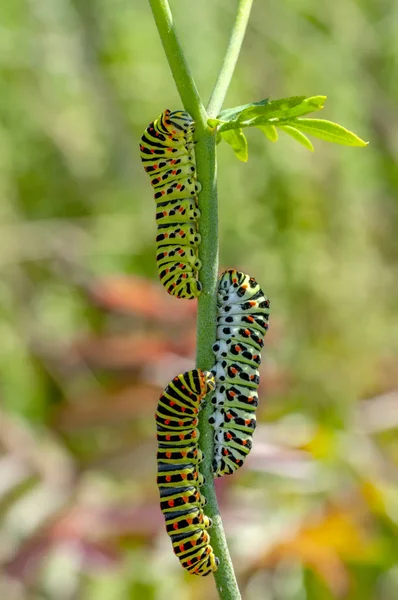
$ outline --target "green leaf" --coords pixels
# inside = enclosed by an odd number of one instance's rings
[[[296,128],[290,125],[279,125],[279,128],[288,134],[305,147],[312,152],[314,151],[313,145],[309,139],[302,133]]]
[[[256,127],[264,125],[271,121],[287,120],[313,112],[322,109],[326,98],[325,96],[316,96],[307,98],[304,96],[295,96],[290,98],[285,98],[273,101],[264,101],[230,109],[221,113],[218,121],[219,131],[225,131],[247,127]],[[215,119],[210,122],[215,126]]]
[[[326,96],[316,96],[308,98],[300,97],[293,97],[269,102],[267,106],[262,109],[251,110],[250,112],[247,110],[242,113],[248,123],[245,122],[245,126],[251,126],[253,120],[257,118],[262,120],[281,119],[289,119],[307,114],[323,109]],[[241,118],[239,116],[239,122],[241,122]],[[246,118],[247,116],[251,118]]]
[[[253,107],[257,107],[264,106],[269,103],[269,99],[265,99],[263,100],[243,105],[229,109],[225,109],[219,113],[218,118],[224,121],[230,121],[234,119],[242,112],[246,109]]]
[[[248,145],[247,140],[242,130],[233,130],[222,133],[222,138],[229,144],[230,144],[237,158],[243,162],[247,162],[248,158]]]
[[[270,124],[264,124],[257,127],[266,135],[266,137],[272,142],[277,142],[279,136],[275,126]]]
[[[258,116],[265,116],[269,118],[276,117],[290,116],[292,110],[303,102],[307,98],[304,96],[294,96],[296,97],[284,98],[273,101],[269,101],[265,106],[251,106],[242,111],[238,118],[240,122],[250,120]]]
[[[301,116],[313,112],[318,111],[323,109],[327,96],[320,96],[309,97],[304,100],[300,104],[293,107],[289,111],[288,118],[295,116]],[[282,117],[283,118],[287,118],[287,115]]]
[[[357,146],[362,147],[368,145],[368,142],[364,141],[352,132],[333,122],[320,119],[302,118],[298,118],[288,123],[284,123],[284,125],[291,125],[299,130],[329,142],[350,146]]]

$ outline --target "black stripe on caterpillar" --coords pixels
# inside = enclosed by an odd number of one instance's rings
[[[204,576],[218,569],[219,559],[215,557],[207,530],[212,524],[211,519],[204,515],[203,508],[205,500],[199,489],[205,480],[199,471],[199,464],[204,458],[198,446],[199,432],[197,428],[199,411],[204,397],[215,388],[215,380],[211,372],[197,369],[186,372],[174,378],[165,389],[160,397],[156,413],[158,448],[157,456],[158,470],[157,481],[160,497],[160,506],[165,518],[167,532],[171,539],[174,552],[183,566],[189,573]]]

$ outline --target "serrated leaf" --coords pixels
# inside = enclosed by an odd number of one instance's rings
[[[263,117],[265,116],[269,118],[276,117],[290,116],[291,112],[296,106],[301,105],[306,98],[305,96],[296,96],[288,98],[283,98],[278,100],[270,101],[265,106],[251,106],[242,111],[237,119],[241,122],[250,120],[256,117]]]
[[[258,127],[270,122],[276,122],[280,120],[287,120],[320,110],[323,108],[327,96],[316,96],[307,98],[304,96],[294,96],[294,97],[259,103],[255,103],[233,109],[229,109],[229,113],[234,117],[229,119],[226,110],[220,116],[218,123],[220,131],[225,131],[249,127]]]
[[[218,118],[224,121],[230,121],[236,118],[238,114],[251,107],[258,107],[267,105],[269,102],[269,98],[263,100],[235,107],[230,109],[226,109],[220,112]]]
[[[293,107],[289,111],[289,113],[280,118],[291,118],[292,116],[296,117],[311,113],[312,112],[318,111],[323,109],[327,96],[315,96],[306,98],[303,102]]]
[[[316,111],[323,109],[326,96],[315,96],[310,98],[300,97],[293,97],[269,102],[267,106],[263,109],[249,112],[250,111],[245,111],[242,113],[244,116],[249,115],[250,118],[244,121],[248,121],[247,126],[251,126],[253,118],[269,119],[290,119],[294,117],[298,117]],[[239,121],[243,120],[239,116]]]
[[[320,119],[302,118],[298,118],[288,123],[284,123],[284,125],[291,125],[297,129],[320,139],[334,143],[350,146],[364,147],[369,144],[350,131],[340,125],[330,121]]]
[[[296,128],[291,125],[279,125],[279,128],[292,137],[301,144],[305,147],[312,152],[315,151],[313,145],[309,139],[302,133]]]
[[[276,127],[273,125],[268,124],[264,124],[257,127],[266,135],[266,137],[272,142],[277,142],[278,140],[278,133]]]
[[[222,137],[232,148],[237,158],[243,162],[247,162],[248,158],[248,145],[247,140],[241,129],[240,131],[236,129],[222,133]]]

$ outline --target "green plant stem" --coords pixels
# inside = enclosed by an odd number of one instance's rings
[[[239,3],[236,18],[232,30],[227,50],[213,91],[207,107],[207,111],[209,118],[216,118],[222,107],[239,55],[243,41],[252,6],[254,0],[239,0]]]
[[[174,28],[172,15],[167,0],[149,0],[155,20],[170,67],[185,109],[192,115],[196,123],[195,137],[197,141],[195,148],[197,175],[202,187],[198,200],[199,208],[201,212],[200,225],[201,242],[199,252],[202,263],[200,278],[203,288],[198,301],[197,336],[197,356],[196,363],[198,368],[209,370],[214,366],[213,344],[216,340],[217,286],[218,266],[218,214],[217,191],[216,141],[214,132],[207,127],[207,115],[186,61]],[[220,565],[214,576],[220,600],[240,600],[241,598],[228,548],[216,498],[212,468],[212,460],[214,452],[213,430],[207,421],[213,410],[208,399],[201,413],[199,427],[200,435],[199,444],[205,456],[201,469],[206,481],[202,490],[208,502],[205,511],[214,523],[210,531],[212,548],[220,561]],[[237,18],[240,24],[234,27],[228,51],[228,59],[224,61],[215,92],[215,106],[220,106],[225,95],[240,48],[252,0],[240,0]]]
[[[176,86],[184,106],[185,110],[189,112],[195,121],[199,135],[207,126],[207,114],[192,76],[183,51],[175,31],[172,14],[167,0],[149,0],[154,18],[162,43]]]
[[[217,178],[215,136],[208,130],[198,141],[195,151],[198,177],[202,185],[202,190],[199,196],[199,207],[201,211],[200,230],[202,238],[199,253],[202,264],[200,275],[203,289],[198,301],[197,334],[197,346],[196,363],[198,368],[209,370],[214,366],[214,355],[211,348],[216,340],[218,254],[218,214],[216,176]],[[199,444],[205,458],[200,468],[206,480],[201,492],[207,499],[206,514],[212,519],[213,523],[210,533],[213,550],[220,561],[220,565],[214,576],[220,599],[227,600],[241,600],[217,502],[212,469],[212,460],[214,453],[213,427],[209,425],[208,420],[214,410],[209,398],[200,414],[199,425],[200,436]]]

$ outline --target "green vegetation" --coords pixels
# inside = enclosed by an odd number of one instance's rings
[[[144,126],[166,107],[181,107],[147,3],[78,0],[51,2],[20,0],[0,7],[2,27],[0,126],[3,140],[0,152],[1,384],[0,441],[1,462],[0,519],[1,546],[0,595],[6,598],[107,600],[217,597],[213,581],[186,577],[170,550],[156,502],[153,416],[159,391],[175,372],[191,365],[195,351],[195,316],[192,308],[166,296],[157,286],[153,239],[155,230],[153,199],[139,161],[138,141]],[[327,6],[307,0],[255,4],[225,106],[233,106],[265,97],[269,100],[221,112],[217,96],[208,122],[242,159],[247,158],[246,134],[251,158],[243,165],[225,143],[218,144],[220,268],[237,267],[253,274],[272,301],[271,329],[266,344],[258,427],[253,452],[242,472],[219,483],[218,498],[238,582],[245,600],[395,599],[397,586],[397,408],[397,190],[395,134],[397,100],[395,26],[398,10],[392,0],[339,1]],[[230,2],[174,2],[171,7],[185,53],[203,98],[210,96],[238,5]],[[309,137],[348,136],[347,130],[331,125],[329,119],[336,119],[371,142],[365,152],[317,142],[316,153],[307,152],[295,140],[312,149]],[[308,120],[307,114],[325,104],[320,92],[329,97],[324,119]]]

